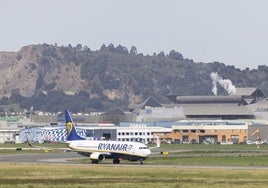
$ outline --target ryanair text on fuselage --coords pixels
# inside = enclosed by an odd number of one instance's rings
[[[107,150],[120,151],[124,151],[128,152],[132,149],[133,145],[131,144],[124,144],[108,143],[99,143],[98,148],[98,150],[102,150],[100,151]]]

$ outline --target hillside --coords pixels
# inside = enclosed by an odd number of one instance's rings
[[[268,95],[268,67],[262,66],[252,70],[248,69],[242,70],[216,62],[210,63],[195,63],[190,59],[184,58],[182,54],[173,50],[167,54],[162,53],[150,55],[138,54],[136,49],[133,45],[130,50],[120,45],[116,47],[112,44],[107,46],[103,45],[100,50],[92,51],[86,46],[78,45],[75,48],[70,45],[66,47],[60,46],[43,44],[26,46],[17,52],[0,52],[0,70],[1,74],[0,85],[0,105],[6,105],[17,104],[24,109],[29,109],[33,106],[35,110],[40,110],[52,112],[56,112],[67,108],[74,112],[105,111],[117,107],[126,110],[128,106],[142,102],[148,97],[152,96],[160,102],[165,103],[169,102],[165,95],[173,93],[184,95],[212,95],[212,80],[210,74],[216,72],[225,79],[230,79],[236,87],[259,87]],[[226,94],[223,88],[219,87],[218,94]]]

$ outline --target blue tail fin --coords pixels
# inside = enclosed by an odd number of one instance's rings
[[[74,125],[72,118],[70,115],[69,111],[66,110],[65,113],[65,124],[67,131],[67,139],[68,141],[73,140],[85,140],[85,138],[80,137],[77,133],[75,128]]]

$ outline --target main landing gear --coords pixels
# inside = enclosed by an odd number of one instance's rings
[[[91,160],[91,163],[94,164],[98,164],[99,162],[99,160]]]
[[[114,158],[116,159],[113,159],[113,164],[120,164],[120,160],[118,158]]]
[[[143,163],[143,160],[141,159],[138,160],[140,165],[144,164]]]

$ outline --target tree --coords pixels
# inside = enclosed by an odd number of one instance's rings
[[[157,55],[160,57],[164,57],[165,55],[166,54],[162,51]]]
[[[18,103],[21,102],[24,98],[24,97],[20,95],[19,90],[20,89],[14,89],[12,92],[11,96],[10,97],[10,102],[14,103]]]
[[[82,48],[82,45],[81,44],[77,44],[76,48],[79,50],[83,49]]]
[[[108,51],[113,52],[114,52],[115,48],[113,44],[111,43],[110,43],[107,48]]]
[[[85,45],[83,48],[84,51],[89,51],[90,52],[91,51],[89,47]]]
[[[181,53],[174,51],[176,50],[171,50],[169,54],[169,57],[176,60],[183,60],[183,57]]]
[[[7,97],[2,97],[0,101],[0,104],[3,105],[9,105],[10,101],[9,103],[9,98]]]
[[[107,48],[105,44],[103,44],[100,49],[100,51],[107,51]]]
[[[137,48],[135,46],[131,46],[130,53],[130,55],[137,55]]]
[[[115,52],[123,54],[127,54],[126,55],[128,54],[128,49],[126,47],[119,45],[115,48]]]

